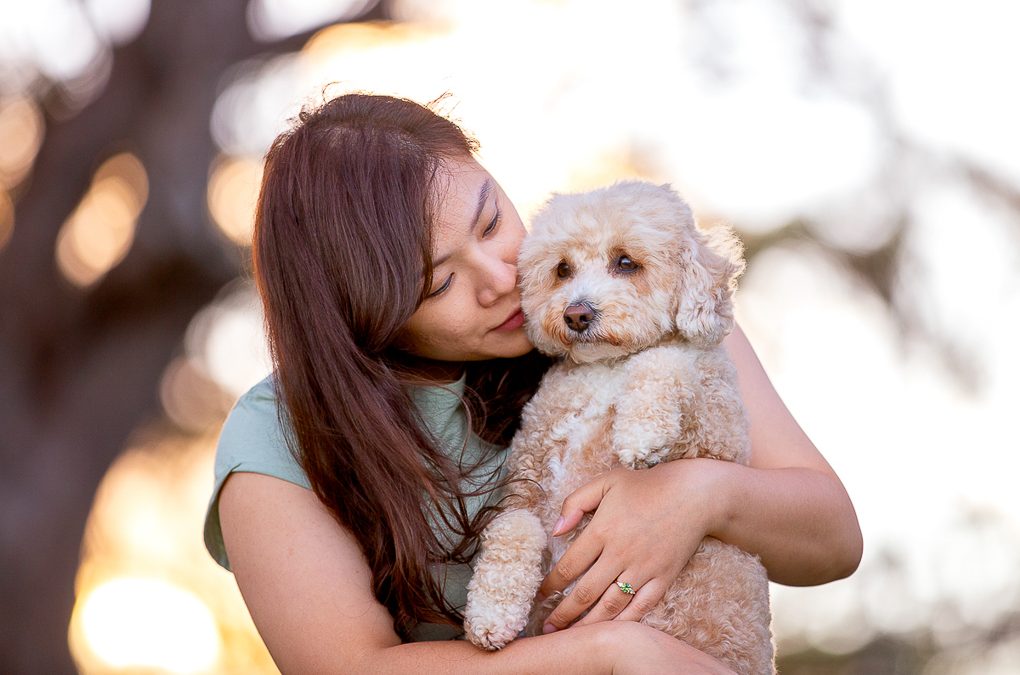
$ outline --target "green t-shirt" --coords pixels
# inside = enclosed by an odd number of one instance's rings
[[[285,439],[292,431],[280,425],[273,379],[271,374],[252,388],[239,399],[224,423],[216,449],[214,485],[205,520],[204,537],[207,550],[219,564],[229,570],[230,566],[223,542],[218,511],[219,494],[226,479],[232,472],[252,472],[279,478],[308,489],[310,484],[306,474],[291,453]],[[500,478],[504,475],[503,461],[506,450],[486,443],[470,432],[461,399],[465,384],[464,377],[447,385],[412,387],[412,397],[431,434],[451,457],[459,458],[463,447],[462,465],[475,465],[484,455],[489,456],[463,487],[470,488],[481,485],[495,471],[495,477]],[[470,565],[448,565],[434,571],[443,577],[444,595],[453,606],[463,609],[466,599],[466,587],[471,575]],[[452,627],[436,624],[421,624],[412,631],[414,641],[452,639],[462,632]],[[483,505],[493,503],[497,497],[491,493],[487,496],[465,498],[472,517]],[[444,528],[442,532],[451,540],[450,532]]]

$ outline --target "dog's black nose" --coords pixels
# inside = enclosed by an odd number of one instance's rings
[[[570,330],[580,333],[584,331],[588,328],[594,317],[594,310],[586,303],[573,303],[566,308],[563,313],[564,320]]]

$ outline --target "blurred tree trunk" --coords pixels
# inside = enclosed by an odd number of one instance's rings
[[[245,24],[245,2],[155,0],[145,31],[134,42],[115,51],[111,77],[100,97],[69,121],[51,120],[27,190],[18,198],[15,233],[0,257],[0,453],[4,469],[0,474],[0,671],[7,673],[61,673],[75,670],[66,643],[83,527],[98,482],[140,422],[161,415],[157,393],[159,377],[180,346],[188,322],[239,270],[239,257],[209,223],[205,205],[208,170],[216,152],[210,134],[210,116],[224,72],[238,61],[262,53],[294,51],[306,41],[307,33],[272,44],[254,43]],[[62,278],[54,259],[57,231],[87,189],[94,169],[108,156],[124,149],[137,154],[149,176],[149,195],[130,255],[93,289],[76,289]]]

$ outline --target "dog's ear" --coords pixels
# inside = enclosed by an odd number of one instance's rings
[[[677,281],[677,296],[676,327],[681,336],[693,343],[703,346],[717,345],[732,329],[734,324],[732,298],[737,279],[743,271],[742,245],[729,228],[717,227],[709,233],[702,232],[692,225],[681,239],[678,259],[680,271]]]

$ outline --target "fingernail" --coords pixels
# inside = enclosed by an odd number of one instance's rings
[[[560,516],[555,525],[552,532],[552,536],[558,536],[560,528],[561,528],[565,521],[565,518],[562,516]]]
[[[557,630],[557,628],[553,624],[549,623],[545,623],[543,627],[543,634],[548,634]]]

